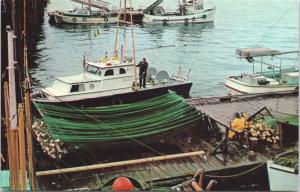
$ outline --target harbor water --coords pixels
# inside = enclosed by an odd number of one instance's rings
[[[235,48],[260,47],[268,47],[282,51],[298,50],[298,0],[253,0],[249,1],[241,0],[214,0],[209,2],[205,1],[205,6],[216,6],[215,22],[206,24],[173,25],[165,26],[161,25],[135,26],[135,40],[137,52],[137,62],[144,57],[148,60],[150,67],[154,67],[159,70],[165,70],[174,75],[180,66],[185,71],[192,70],[188,78],[194,83],[191,92],[191,96],[204,96],[225,95],[224,78],[229,75],[238,75],[244,72],[252,72],[252,65],[236,59]],[[44,21],[32,67],[30,71],[33,81],[33,88],[49,86],[56,76],[78,73],[82,72],[82,63],[84,52],[89,60],[101,60],[107,51],[112,56],[113,50],[116,25],[101,26],[97,25],[50,25],[48,21],[49,17],[45,14]],[[44,12],[52,11],[56,9],[73,9],[82,5],[60,0],[51,0]],[[146,0],[140,1],[133,1],[135,9],[144,6],[153,1]],[[164,6],[176,8],[177,1],[166,0]],[[298,61],[293,56],[287,60],[289,65],[297,65]],[[127,50],[130,56],[130,33],[127,33],[128,46]],[[175,45],[175,47],[161,48],[153,48],[167,45]],[[121,29],[120,34],[124,34]]]

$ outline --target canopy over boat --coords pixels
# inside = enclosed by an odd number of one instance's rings
[[[280,52],[280,51],[268,48],[240,48],[236,49],[236,55],[237,55],[241,58],[259,57],[270,56],[280,55],[284,54],[295,53],[299,53],[299,51],[298,50],[294,51],[290,51]]]
[[[268,48],[238,48],[240,49],[236,49],[236,54],[242,58],[253,57],[270,56],[277,55],[281,54],[281,52],[277,50],[275,50]]]
[[[83,4],[89,6],[105,10],[109,11],[110,9],[109,10],[108,6],[110,3],[104,1],[98,0],[71,0],[71,1]]]

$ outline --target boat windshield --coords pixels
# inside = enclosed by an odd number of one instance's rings
[[[101,76],[101,71],[99,67],[91,66],[93,65],[88,65],[86,71],[89,73],[91,73],[95,75]]]

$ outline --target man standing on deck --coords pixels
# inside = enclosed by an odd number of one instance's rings
[[[139,67],[139,83],[140,89],[143,85],[143,88],[146,88],[146,75],[148,67],[148,61],[147,63],[146,58],[143,58],[143,60],[139,62],[140,63],[136,66]]]

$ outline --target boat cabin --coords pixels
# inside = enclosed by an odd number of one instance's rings
[[[132,69],[132,65],[129,61],[122,63],[116,60],[112,61],[106,60],[108,61],[94,62],[86,62],[85,66],[85,70],[83,73],[69,76],[57,77],[52,86],[42,90],[50,95],[57,96],[72,95],[105,91],[123,89],[132,87],[133,76]]]

